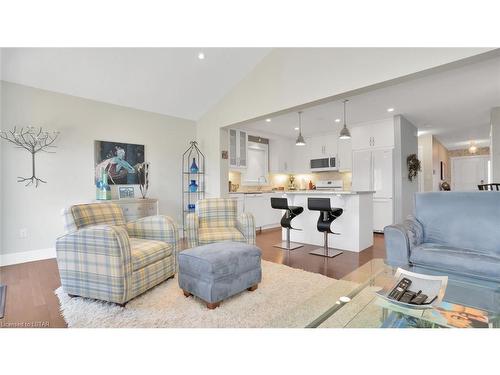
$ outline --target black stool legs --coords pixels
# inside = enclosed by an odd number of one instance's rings
[[[331,207],[329,198],[308,198],[308,210],[320,211],[320,215],[318,219],[317,226],[317,230],[324,233],[324,244],[322,248],[317,248],[309,253],[312,254],[332,258],[343,253],[342,251],[334,249],[328,248],[328,234],[339,234],[331,231],[331,223],[337,218],[342,215],[343,211],[341,208],[333,208]]]
[[[303,207],[293,206],[288,206],[288,202],[286,198],[271,198],[271,204],[272,208],[276,209],[285,210],[285,213],[281,220],[281,226],[286,229],[286,240],[272,246],[279,248],[287,250],[294,250],[304,246],[301,244],[290,241],[290,230],[296,228],[292,228],[291,223],[292,219],[299,215],[299,214],[303,212]]]

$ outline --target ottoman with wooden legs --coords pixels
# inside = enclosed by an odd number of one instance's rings
[[[204,301],[209,309],[217,308],[223,300],[246,290],[252,291],[256,289],[262,278],[261,263],[261,251],[257,246],[236,242],[221,242],[201,246],[182,251],[178,257],[179,270],[178,275],[179,285],[186,297],[193,295]]]

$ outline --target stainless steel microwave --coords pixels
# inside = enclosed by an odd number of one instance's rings
[[[336,158],[334,157],[328,157],[330,158],[311,159],[310,162],[310,168],[312,172],[333,171],[334,171],[338,170],[338,166],[336,164]]]

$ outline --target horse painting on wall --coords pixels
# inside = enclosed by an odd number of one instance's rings
[[[103,167],[108,175],[108,184],[122,185],[139,184],[138,171],[139,166],[145,161],[145,145],[129,144],[116,142],[100,141],[95,141],[95,173],[96,179],[99,179]]]

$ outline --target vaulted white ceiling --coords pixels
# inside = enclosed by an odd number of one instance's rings
[[[2,79],[8,81],[38,88],[143,110],[194,120],[198,119],[215,104],[242,79],[270,52],[270,48],[3,48],[2,53]],[[198,59],[199,51],[206,55],[204,60]]]

